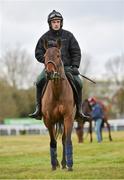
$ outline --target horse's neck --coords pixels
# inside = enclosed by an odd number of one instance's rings
[[[54,98],[59,99],[60,99],[63,93],[65,93],[68,81],[66,76],[64,72],[62,75],[62,79],[50,81],[51,91],[52,94]]]
[[[60,97],[62,92],[63,92],[65,88],[64,83],[65,82],[62,82],[66,80],[59,80],[56,82],[55,81],[53,82],[52,80],[51,84],[51,88],[53,95],[59,98]]]
[[[89,106],[88,102],[84,102],[82,108],[83,113],[87,114],[91,112],[91,110]]]

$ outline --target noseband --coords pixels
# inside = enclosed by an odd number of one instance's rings
[[[45,69],[47,76],[48,81],[49,80],[53,80],[64,79],[64,78],[60,72],[58,71],[59,67],[63,66],[61,64],[57,65],[56,64],[54,61],[51,60],[49,61],[45,64]],[[54,66],[55,70],[56,71],[48,72],[47,69],[48,64],[52,64]]]

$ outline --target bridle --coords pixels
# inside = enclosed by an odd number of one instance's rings
[[[65,79],[63,75],[59,72],[59,68],[63,66],[62,65],[61,63],[57,65],[54,61],[50,60],[46,63],[45,64],[45,70],[47,77],[48,80],[59,80],[57,79],[61,80],[59,79],[64,80]],[[52,64],[54,67],[55,71],[48,72],[47,69],[47,68],[49,64]]]

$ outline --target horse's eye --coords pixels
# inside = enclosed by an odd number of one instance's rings
[[[61,55],[57,55],[57,58],[61,57],[59,56]]]

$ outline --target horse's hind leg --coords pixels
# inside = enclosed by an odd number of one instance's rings
[[[105,123],[106,123],[109,135],[109,140],[112,141],[111,132],[110,125],[106,119]]]
[[[59,163],[57,159],[57,142],[56,142],[53,129],[49,129],[50,139],[50,154],[51,160],[52,170],[56,170],[56,167],[59,166]]]
[[[62,162],[61,160],[62,169],[65,169],[66,167],[66,163],[65,150],[65,129],[62,136],[62,140],[63,150]]]

